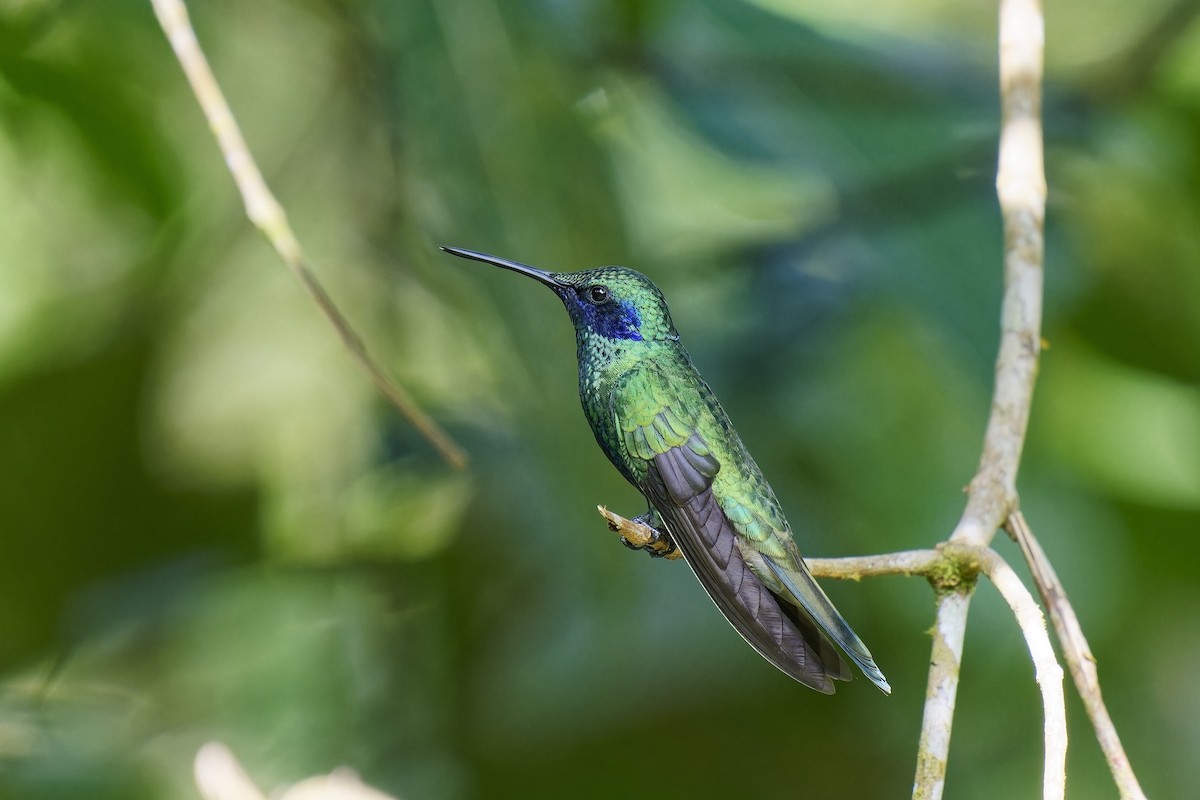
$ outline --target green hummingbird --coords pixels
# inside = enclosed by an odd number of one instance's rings
[[[835,692],[833,680],[851,680],[851,670],[831,640],[885,693],[891,688],[867,649],[810,574],[794,542],[780,504],[707,383],[702,378],[680,340],[661,290],[644,275],[628,268],[609,266],[577,272],[550,273],[521,263],[466,249],[442,247],[445,252],[517,272],[548,286],[563,302],[575,327],[582,407],[599,445],[623,476],[645,496],[651,510],[637,520],[655,529],[658,540],[645,547],[658,556],[678,548],[713,601],[739,634],[774,666],[801,683],[827,695]]]

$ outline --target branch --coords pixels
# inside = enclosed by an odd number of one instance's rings
[[[915,550],[868,556],[826,559],[804,559],[814,577],[854,580],[872,576],[897,575],[926,577],[938,592],[938,625],[933,632],[934,644],[926,706],[948,710],[948,715],[936,725],[923,727],[914,792],[942,792],[946,763],[937,759],[937,752],[948,752],[967,615],[965,611],[978,573],[984,574],[994,584],[1011,609],[1028,646],[1043,700],[1045,755],[1043,798],[1063,798],[1065,791],[1065,764],[1067,741],[1066,714],[1062,683],[1063,675],[1047,633],[1044,618],[1032,596],[1006,561],[990,548],[947,543],[934,550]],[[609,529],[637,546],[646,546],[656,539],[652,528],[625,518],[600,505],[599,512],[608,522]],[[667,557],[679,557],[678,550]]]
[[[939,800],[943,794],[963,650],[972,585],[957,590],[940,593],[937,598],[935,624],[931,631],[933,641],[913,787],[913,800]]]
[[[335,329],[352,358],[399,413],[410,422],[452,468],[464,469],[467,457],[434,420],[425,413],[402,387],[390,380],[367,350],[364,343],[312,272],[300,244],[287,221],[284,210],[269,189],[245,141],[196,37],[182,0],[151,0],[157,17],[181,65],[214,135],[245,204],[247,216],[262,232]]]
[[[982,573],[993,583],[1011,609],[1028,646],[1043,701],[1045,754],[1043,798],[1064,798],[1065,789],[1065,763],[1067,744],[1066,710],[1063,689],[1063,671],[1056,658],[1040,608],[1008,563],[990,548],[946,544],[936,550],[908,551],[868,557],[806,560],[814,576],[857,580],[870,575],[923,575],[939,590],[938,625],[933,631],[934,641],[926,703],[950,711],[943,724],[923,728],[914,791],[942,792],[946,763],[936,759],[936,753],[948,751],[967,615],[966,610],[975,573]]]
[[[941,552],[937,550],[912,550],[879,555],[837,558],[805,558],[805,563],[814,577],[857,581],[864,577],[893,575],[930,577],[945,560]]]
[[[889,575],[920,576],[929,577],[938,574],[946,564],[946,559],[940,550],[914,550],[878,555],[856,557],[805,559],[805,563],[814,577],[857,581],[864,577]],[[640,522],[628,519],[601,505],[596,508],[608,523],[608,528],[636,547],[644,547],[655,542],[657,532],[652,528]],[[683,556],[677,549],[664,557],[674,560]],[[949,572],[954,572],[954,565],[949,565]]]
[[[957,544],[986,546],[1018,503],[1015,483],[1029,417],[1040,349],[1044,245],[1043,232],[1046,190],[1040,115],[1044,30],[1041,0],[1000,0],[999,66],[1002,112],[997,189],[1004,222],[1004,296],[1001,312],[1001,337],[991,409],[979,467],[968,488],[970,499],[949,541]],[[970,587],[939,596],[932,653],[913,794],[914,800],[940,800],[943,793],[961,658],[970,601]],[[1056,785],[1047,778],[1043,786],[1046,799]],[[1047,742],[1047,777],[1050,770],[1050,742]]]
[[[947,555],[959,554],[966,558],[977,559],[979,568],[996,587],[1012,611],[1026,640],[1035,668],[1035,678],[1042,694],[1044,717],[1044,746],[1045,750],[1043,788],[1043,798],[1063,798],[1065,794],[1067,737],[1066,716],[1063,688],[1063,671],[1057,660],[1045,626],[1045,619],[1032,596],[1006,561],[989,548],[961,549],[953,545],[946,548]]]
[[[1044,36],[1041,0],[1002,0],[1000,16],[1000,74],[1002,118],[997,181],[997,191],[1004,220],[1004,272],[1005,292],[1001,312],[1001,337],[991,409],[979,468],[970,483],[968,505],[953,534],[952,542],[986,546],[1017,505],[1016,478],[1028,424],[1041,344],[1044,245],[1043,232],[1046,190],[1040,112]]]
[[[1019,545],[1031,570],[1035,584],[1049,613],[1074,682],[1090,718],[1122,800],[1145,800],[1145,795],[1138,782],[1101,695],[1096,663],[1072,606],[1054,570],[1020,511],[1009,516],[1006,528]]]
[[[1035,669],[1035,677],[1043,697],[1045,756],[1043,797],[1062,798],[1065,792],[1065,763],[1067,743],[1066,712],[1063,691],[1063,672],[1054,653],[1041,612],[1033,598],[1006,561],[989,548],[948,544],[936,550],[908,551],[877,556],[806,561],[815,576],[854,579],[869,575],[924,575],[940,590],[938,603],[940,624],[934,631],[934,644],[927,702],[950,709],[947,724],[923,729],[915,790],[940,792],[944,783],[945,762],[937,762],[934,755],[948,745],[962,652],[958,627],[945,628],[940,625],[965,626],[965,606],[970,599],[971,576],[977,572],[987,576],[1010,607],[1026,641]],[[947,592],[946,581],[953,581],[953,588]]]

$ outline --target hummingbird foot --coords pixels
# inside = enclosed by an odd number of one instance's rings
[[[649,553],[651,557],[656,558],[671,557],[678,552],[678,548],[669,534],[663,529],[661,519],[656,511],[651,510],[635,518],[631,521],[640,526],[646,531],[648,540],[644,544],[638,545],[628,541],[622,536],[622,542],[632,549],[641,549]],[[678,554],[673,556],[678,559]]]
[[[656,512],[652,511],[630,520],[600,507],[601,514],[607,519],[610,530],[619,533],[622,544],[630,549],[647,551],[654,558],[678,559],[682,555],[671,536],[663,529],[661,521]]]
[[[646,544],[639,544],[623,536],[620,537],[622,545],[632,550],[644,550],[653,558],[679,558],[678,548],[668,534],[657,530],[652,538]]]

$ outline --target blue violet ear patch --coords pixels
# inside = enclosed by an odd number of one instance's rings
[[[601,336],[611,339],[642,341],[643,337],[640,332],[641,318],[635,306],[626,300],[615,303],[609,303],[599,306],[585,305],[583,311],[589,327]]]

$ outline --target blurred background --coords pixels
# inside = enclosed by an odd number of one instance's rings
[[[439,254],[437,244],[468,246],[560,271],[618,262],[646,271],[665,291],[685,341],[784,502],[803,552],[826,557],[929,546],[951,532],[979,454],[997,342],[1002,239],[993,186],[998,117],[995,7],[947,0],[656,0],[273,0],[193,2],[193,22],[251,145],[322,278],[382,362],[471,453],[469,471],[452,472],[372,390],[307,297],[252,227],[147,1],[0,0],[0,798],[192,798],[190,759],[206,739],[225,740],[264,786],[347,765],[405,800],[522,797],[906,797],[910,791],[929,652],[933,594],[920,579],[883,578],[827,588],[886,670],[895,694],[887,699],[860,677],[830,699],[802,689],[760,659],[721,618],[685,567],[624,550],[594,511],[599,502],[631,515],[644,506],[597,450],[578,405],[571,325],[552,295],[517,276]],[[1047,346],[1020,483],[1025,511],[1069,590],[1099,663],[1106,699],[1145,789],[1156,798],[1200,797],[1200,695],[1189,672],[1200,657],[1200,156],[1200,25],[1195,2],[1060,0],[1047,16]],[[952,798],[1031,798],[1040,786],[1041,710],[1023,640],[992,588],[982,585],[972,610],[948,780]],[[1069,687],[1071,797],[1116,797],[1083,710]]]

